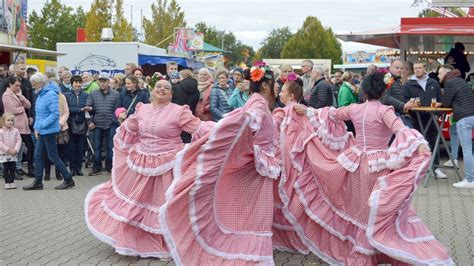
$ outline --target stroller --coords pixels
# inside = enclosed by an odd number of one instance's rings
[[[94,148],[92,138],[92,134],[91,130],[88,130],[86,136],[86,151],[84,160],[84,164],[85,168],[89,168],[93,163],[94,159]]]

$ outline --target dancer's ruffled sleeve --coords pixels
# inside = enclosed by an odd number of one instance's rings
[[[310,123],[316,131],[316,135],[320,138],[323,144],[327,145],[331,149],[336,150],[340,150],[346,147],[346,145],[348,142],[350,134],[346,129],[346,125],[344,123],[345,120],[350,120],[351,106],[347,106],[339,109],[332,107],[325,107],[320,109],[316,109],[309,107],[306,110],[306,114],[308,118]]]
[[[197,117],[193,115],[188,105],[184,105],[178,122],[183,131],[187,132],[192,134],[192,142],[202,137],[212,130],[216,122],[210,121],[205,121],[207,122],[202,121]]]
[[[138,142],[139,136],[139,125],[138,118],[140,114],[139,110],[142,108],[143,104],[141,102],[136,105],[135,109],[135,113],[131,115],[123,122],[117,130],[115,137],[116,144],[118,144],[114,146],[123,150],[128,149],[134,144]]]
[[[277,179],[280,173],[280,161],[276,158],[274,142],[275,138],[275,124],[270,114],[266,115],[267,111],[262,110],[255,112],[249,112],[250,116],[250,122],[249,126],[254,133],[253,147],[255,164],[256,170],[260,175],[268,177],[272,179]],[[261,108],[267,108],[265,105]]]
[[[408,159],[414,155],[418,153],[418,150],[421,145],[425,145],[427,151],[429,151],[429,146],[425,139],[421,133],[414,129],[409,128],[404,125],[400,118],[395,115],[393,107],[387,107],[387,111],[384,113],[382,118],[384,122],[392,131],[396,137],[388,150],[387,155],[387,159],[385,163],[385,167],[392,170],[399,169],[406,165]]]

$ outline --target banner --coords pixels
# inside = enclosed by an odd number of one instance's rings
[[[12,45],[26,46],[27,42],[27,0],[2,0],[0,3],[0,10],[1,14],[0,21],[2,30],[10,35],[14,36]]]
[[[204,37],[203,33],[198,33],[194,34],[193,38],[191,38],[187,39],[187,41],[186,45],[188,50],[203,50],[204,44]]]
[[[178,28],[175,32],[175,42],[168,47],[168,52],[170,55],[187,57],[190,58],[192,57],[192,51],[202,50],[204,45],[204,37],[202,33],[195,33],[193,29],[187,28]]]

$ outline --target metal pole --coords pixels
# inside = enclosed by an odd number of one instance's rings
[[[222,40],[221,45],[221,49],[224,50],[224,41],[225,31],[223,31],[221,32]]]
[[[133,3],[131,6],[131,19],[130,20],[133,27]]]
[[[143,9],[140,9],[140,36],[143,36]]]

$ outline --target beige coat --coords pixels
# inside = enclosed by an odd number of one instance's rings
[[[59,96],[59,107],[60,117],[59,121],[60,123],[61,131],[65,131],[68,130],[68,123],[67,123],[69,116],[69,109],[66,98],[64,95],[65,94],[60,93]]]

